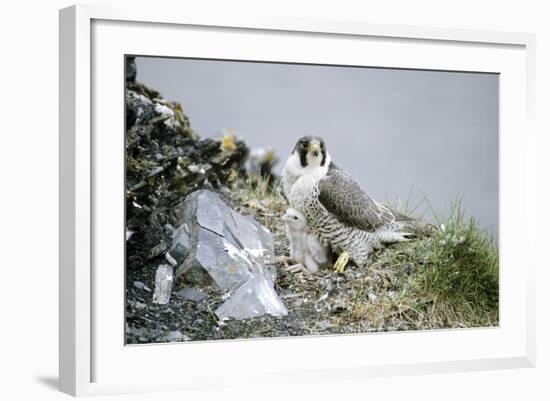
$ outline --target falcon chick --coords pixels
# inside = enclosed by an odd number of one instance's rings
[[[284,167],[281,185],[283,194],[292,208],[299,210],[303,213],[310,231],[323,245],[331,247],[333,251],[340,255],[335,265],[335,270],[342,271],[349,257],[359,267],[366,266],[370,251],[379,244],[406,240],[408,233],[403,231],[414,220],[370,198],[350,175],[334,164],[322,138],[314,136],[304,136],[298,140]]]
[[[319,267],[323,267],[331,263],[330,254],[330,249],[321,245],[315,236],[310,232],[306,222],[305,216],[299,211],[290,207],[282,217],[282,219],[285,223],[286,230],[290,246],[290,259],[296,264],[288,267],[287,270],[294,272],[302,271],[306,273],[314,273],[318,271]]]

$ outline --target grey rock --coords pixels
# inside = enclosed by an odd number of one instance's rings
[[[204,282],[200,277],[201,272],[206,271],[217,286],[222,289],[226,290],[234,288],[252,277],[252,272],[255,266],[250,256],[245,252],[226,239],[206,229],[200,228],[198,232],[196,252],[194,258],[190,267],[187,271],[186,278],[191,281],[195,281],[199,283]]]
[[[288,314],[287,309],[276,293],[271,283],[262,276],[255,276],[242,285],[232,294],[230,298],[215,311],[216,315],[222,320],[230,318],[239,319],[243,319],[268,314],[274,316],[284,316]]]
[[[148,306],[147,305],[143,303],[138,301],[134,301],[130,300],[128,302],[131,307],[135,309],[144,309]]]
[[[127,332],[130,334],[137,336],[143,336],[147,335],[148,331],[146,328],[142,327],[137,328],[129,326],[127,326]]]
[[[174,331],[171,331],[161,338],[161,340],[169,342],[175,342],[188,341],[192,339],[189,336],[185,335],[178,330]]]
[[[261,274],[273,281],[274,271],[272,266],[268,267],[265,263],[273,258],[273,239],[269,231],[251,218],[237,213],[227,206],[216,193],[206,190],[199,190],[188,196],[175,215],[182,217],[181,225],[176,231],[175,242],[169,251],[170,256],[181,264],[178,269],[177,276],[183,274],[188,281],[201,285],[209,285],[214,283],[220,288],[226,290],[234,289],[256,274]]]
[[[184,298],[195,302],[199,302],[208,297],[208,295],[199,290],[196,289],[192,287],[187,287],[180,290],[175,293],[178,297]]]
[[[159,304],[168,304],[170,299],[174,279],[173,276],[173,270],[172,266],[168,265],[160,265],[157,269],[155,277],[155,287],[153,295],[153,302]]]
[[[231,213],[231,209],[225,205],[218,195],[213,192],[205,190],[201,190],[193,193],[191,196],[196,196],[197,202],[196,201],[197,208],[195,212],[197,223],[203,228],[213,232],[220,236],[224,236],[224,232],[227,215]]]
[[[135,59],[135,57],[131,56],[127,56],[126,59],[126,82],[135,82],[137,74],[137,69]]]
[[[171,249],[167,252],[166,257],[168,261],[172,264],[174,263],[178,264],[184,261],[185,258],[189,252],[191,247],[191,237],[188,224],[184,222],[179,228],[174,231],[172,239],[172,245]]]
[[[149,254],[149,258],[153,258],[160,255],[167,250],[168,246],[163,242],[165,241],[160,241],[156,246],[151,249]]]
[[[151,289],[144,284],[143,282],[139,281],[134,281],[134,283],[133,283],[136,288],[141,289],[146,291],[151,292]]]
[[[231,317],[240,319],[264,314],[283,315],[287,313],[286,309],[273,288],[276,276],[276,270],[272,263],[274,252],[274,242],[270,231],[249,216],[244,216],[231,209],[216,193],[206,190],[199,190],[189,195],[174,211],[173,215],[177,218],[179,226],[174,233],[172,245],[166,255],[167,260],[173,265],[177,266],[176,276],[183,275],[186,281],[198,285],[215,285],[220,289],[231,295],[216,313],[222,319]]]
[[[155,116],[154,107],[152,102],[147,97],[132,90],[128,90],[126,94],[126,112],[127,126],[131,126],[137,124],[143,123],[149,120]],[[145,134],[148,128],[143,127],[146,131],[141,132],[141,134]]]

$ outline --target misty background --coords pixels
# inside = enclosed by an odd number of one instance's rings
[[[286,159],[298,138],[307,134],[323,137],[334,162],[352,174],[371,197],[395,205],[409,201],[409,207],[415,207],[425,195],[437,213],[447,215],[454,199],[460,196],[467,215],[478,220],[482,228],[489,229],[498,239],[498,120],[499,83],[497,74],[470,73],[351,67],[137,57],[137,79],[160,92],[164,98],[181,102],[194,130],[202,137],[219,137],[223,129],[230,128],[252,148],[273,148],[280,159],[275,172],[280,173]],[[432,220],[432,213],[424,202],[412,215]]]

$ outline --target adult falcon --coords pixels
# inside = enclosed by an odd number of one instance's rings
[[[370,198],[350,175],[334,164],[322,138],[314,136],[304,136],[298,140],[284,167],[281,185],[283,194],[292,207],[301,211],[305,216],[310,229],[323,245],[329,246],[340,256],[334,266],[336,270],[342,272],[349,258],[359,266],[366,266],[370,251],[379,244],[406,240],[407,233],[402,231],[412,219]]]

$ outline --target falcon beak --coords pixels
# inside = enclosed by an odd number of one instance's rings
[[[320,154],[321,146],[320,148],[320,143],[317,141],[313,141],[309,143],[308,150],[309,153],[314,154],[312,155],[316,157]]]

